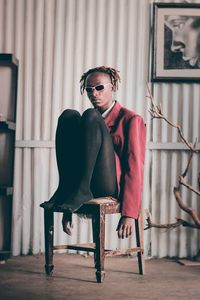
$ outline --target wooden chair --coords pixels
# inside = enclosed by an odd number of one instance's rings
[[[105,276],[104,265],[105,256],[108,256],[124,254],[129,254],[133,252],[137,252],[138,266],[140,274],[144,274],[144,270],[145,266],[143,254],[144,251],[143,246],[143,232],[141,211],[140,211],[138,219],[135,219],[136,245],[138,247],[124,250],[105,250],[105,214],[114,214],[120,212],[120,205],[118,201],[110,197],[106,197],[104,198],[96,198],[89,201],[81,206],[76,212],[78,214],[82,214],[92,217],[93,243],[87,244],[63,245],[53,245],[54,233],[54,212],[64,212],[64,210],[48,210],[44,209],[44,218],[45,240],[45,270],[47,275],[52,275],[54,266],[53,263],[53,251],[60,249],[70,249],[83,251],[90,252],[94,252],[94,259],[96,271],[96,279],[99,283],[103,282]]]

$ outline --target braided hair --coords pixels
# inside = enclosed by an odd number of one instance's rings
[[[101,67],[98,67],[90,69],[81,76],[80,83],[80,90],[81,94],[83,94],[86,87],[86,80],[88,76],[89,75],[96,72],[101,72],[109,75],[110,77],[111,82],[113,86],[113,90],[116,91],[117,91],[118,87],[118,84],[120,81],[119,71],[118,71],[113,68],[103,66],[99,66]]]

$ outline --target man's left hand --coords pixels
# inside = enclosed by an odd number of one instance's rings
[[[130,217],[122,216],[120,219],[116,230],[118,231],[118,238],[123,238],[121,239],[127,238],[132,234],[132,230],[134,221],[134,219]]]

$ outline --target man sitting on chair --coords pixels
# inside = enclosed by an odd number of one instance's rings
[[[80,80],[81,85],[80,89],[82,94],[85,91],[94,108],[87,109],[81,116],[79,112],[69,109],[65,109],[59,118],[56,134],[56,153],[59,176],[59,184],[56,191],[50,200],[40,204],[44,209],[51,209],[58,207],[66,210],[62,218],[63,229],[67,234],[71,235],[72,221],[72,213],[77,210],[84,203],[93,198],[106,197],[110,196],[119,199],[121,206],[121,216],[117,228],[119,238],[124,238],[130,236],[132,232],[132,227],[134,219],[138,217],[139,209],[141,205],[145,151],[146,129],[142,117],[120,105],[113,97],[113,93],[118,89],[118,85],[120,78],[117,70],[109,67],[101,66],[89,70],[83,74]]]

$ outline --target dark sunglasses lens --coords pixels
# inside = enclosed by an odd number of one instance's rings
[[[86,92],[91,93],[92,92],[92,88],[90,87],[86,87]]]
[[[104,85],[98,85],[97,87],[96,85],[96,90],[99,91],[104,89]]]

